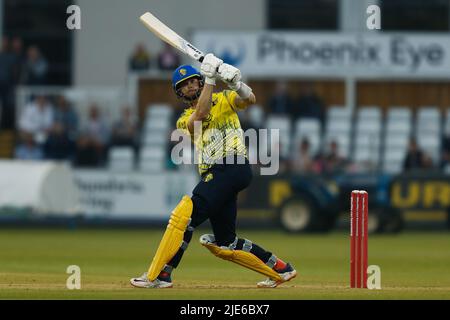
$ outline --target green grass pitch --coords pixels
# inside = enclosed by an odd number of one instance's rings
[[[287,261],[292,262],[299,272],[297,278],[275,289],[258,289],[255,285],[263,276],[232,263],[216,258],[198,243],[199,236],[208,230],[197,230],[180,266],[173,274],[174,288],[161,290],[132,288],[129,284],[129,277],[137,276],[146,270],[162,234],[163,230],[86,230],[0,229],[0,299],[450,299],[450,233],[407,232],[396,235],[371,235],[369,239],[369,264],[380,265],[382,290],[349,289],[349,236],[345,232],[311,235],[291,235],[278,231],[256,231],[242,230],[239,235],[250,239]],[[67,290],[66,285],[68,265],[78,265],[81,269],[81,290]]]

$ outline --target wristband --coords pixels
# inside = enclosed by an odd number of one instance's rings
[[[248,99],[250,96],[252,92],[252,90],[249,86],[242,82],[239,82],[238,84],[238,88],[236,91],[239,96],[243,99]]]
[[[215,78],[205,77],[205,83],[211,85],[215,86],[216,82]]]

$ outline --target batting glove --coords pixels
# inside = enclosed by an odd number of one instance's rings
[[[214,56],[214,55],[210,53],[205,56],[201,65],[200,71],[201,73],[205,78],[205,83],[212,85],[215,85],[215,80],[217,72],[217,69],[223,64],[222,60]]]
[[[221,80],[227,84],[230,89],[235,90],[235,91],[239,89],[241,80],[241,73],[239,69],[231,65],[225,63],[219,66],[219,76]]]

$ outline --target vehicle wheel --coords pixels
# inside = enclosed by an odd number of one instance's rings
[[[318,226],[319,218],[319,211],[317,207],[309,197],[305,196],[296,196],[285,201],[280,207],[278,216],[278,220],[282,228],[287,231],[292,233],[312,231],[316,231]]]

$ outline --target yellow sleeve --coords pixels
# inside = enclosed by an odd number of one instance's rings
[[[229,90],[224,90],[223,93],[228,102],[234,111],[244,110],[242,109],[244,108],[240,108],[236,105],[235,100],[236,96],[237,98],[237,94],[235,91]]]

